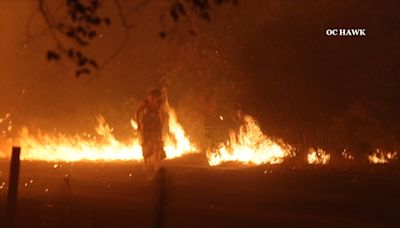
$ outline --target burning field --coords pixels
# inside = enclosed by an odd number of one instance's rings
[[[193,140],[179,121],[179,117],[173,108],[167,105],[168,121],[168,131],[163,133],[166,158],[157,174],[142,169],[142,149],[138,135],[138,125],[132,117],[128,123],[131,136],[123,141],[114,134],[115,129],[101,114],[96,117],[95,134],[84,133],[73,135],[35,130],[24,127],[18,130],[13,125],[12,114],[7,114],[0,119],[3,142],[0,157],[0,209],[5,209],[7,192],[10,188],[8,173],[11,145],[16,144],[22,147],[18,205],[16,217],[16,227],[175,227],[179,226],[188,227],[249,227],[282,226],[367,227],[384,226],[391,227],[400,225],[397,212],[400,199],[398,192],[400,174],[396,165],[398,154],[377,149],[364,158],[370,164],[363,164],[346,148],[342,149],[339,162],[333,163],[331,153],[319,147],[308,147],[303,154],[298,155],[295,147],[282,139],[269,136],[261,127],[258,121],[250,115],[238,114],[239,126],[230,130],[225,142],[216,143],[204,150],[204,146]],[[18,131],[17,136],[11,137],[13,131]],[[0,220],[5,221],[5,216],[1,213]],[[224,116],[218,116],[220,121],[224,121]],[[303,159],[295,160],[302,155]]]
[[[137,137],[137,124],[132,118],[130,124],[133,137],[125,142],[117,141],[112,128],[101,115],[97,117],[96,135],[85,134],[70,136],[59,133],[30,132],[27,128],[22,128],[17,139],[22,148],[21,159],[20,193],[17,216],[17,227],[145,227],[162,225],[167,227],[186,226],[196,227],[213,226],[251,226],[255,227],[305,225],[334,227],[339,226],[395,226],[400,225],[397,214],[397,206],[400,201],[397,191],[399,171],[371,164],[386,164],[397,158],[397,153],[383,153],[378,150],[369,156],[370,168],[361,170],[355,167],[331,166],[330,154],[322,149],[309,148],[303,165],[286,161],[296,157],[293,147],[279,139],[273,139],[263,132],[255,119],[248,115],[240,115],[242,122],[239,129],[230,131],[229,139],[204,152],[199,150],[199,145],[193,142],[180,123],[174,110],[168,106],[168,118],[169,131],[165,135],[165,149],[167,157],[162,169],[154,177],[147,171],[143,171],[141,146]],[[8,185],[8,154],[4,151],[0,160],[0,207],[4,206]],[[10,114],[1,120],[5,125],[4,136],[13,129]],[[344,149],[342,160],[353,161],[354,157]],[[17,141],[10,138],[8,143]]]
[[[299,1],[176,0],[172,1],[96,0],[0,0],[0,228],[15,223],[17,227],[300,227],[399,227],[400,144],[399,15],[400,4],[396,1],[330,1],[316,0],[309,4]]]
[[[60,133],[33,132],[24,127],[20,130],[17,138],[8,138],[2,148],[8,148],[17,141],[22,149],[18,207],[16,225],[20,227],[145,227],[153,226],[176,227],[238,226],[242,227],[289,226],[325,226],[329,227],[346,226],[367,227],[400,225],[397,212],[400,199],[398,192],[400,172],[389,165],[398,158],[397,152],[385,153],[378,149],[367,157],[371,164],[361,169],[356,167],[330,164],[331,154],[320,148],[308,148],[306,159],[301,163],[289,162],[297,156],[294,147],[280,139],[271,138],[263,132],[256,119],[248,115],[239,115],[241,122],[239,129],[231,130],[227,141],[219,143],[205,151],[200,151],[201,145],[192,141],[181,124],[173,108],[167,106],[169,131],[164,134],[166,159],[163,163],[163,168],[154,175],[142,169],[142,149],[138,138],[137,123],[131,118],[130,123],[132,137],[126,141],[119,141],[114,134],[113,129],[101,115],[97,117],[96,135],[84,134],[71,136]],[[0,166],[0,208],[4,208],[6,196],[9,185],[7,179],[9,154],[6,150],[1,153]],[[3,128],[3,138],[7,138],[7,132],[13,131],[12,114],[7,114],[1,121]],[[354,156],[344,148],[341,161],[355,162]]]
[[[96,135],[91,135],[87,133],[69,136],[61,133],[46,133],[39,130],[31,133],[28,128],[24,127],[20,130],[17,139],[7,138],[7,132],[11,132],[13,127],[10,113],[0,120],[4,127],[2,133],[7,142],[2,144],[3,149],[0,153],[0,158],[10,158],[7,149],[11,148],[12,142],[16,143],[22,147],[24,151],[21,155],[21,160],[34,161],[62,162],[97,161],[134,161],[138,162],[142,161],[142,149],[139,141],[136,122],[131,118],[130,123],[133,138],[123,142],[117,140],[113,133],[113,127],[109,125],[104,117],[100,115],[96,117],[98,124],[95,129]],[[164,135],[164,148],[167,159],[174,159],[188,154],[199,153],[205,156],[210,166],[217,166],[229,162],[245,165],[256,166],[267,164],[280,164],[287,158],[292,158],[296,156],[295,148],[281,139],[272,139],[262,131],[255,119],[248,115],[241,116],[242,123],[238,130],[230,130],[229,139],[224,143],[220,143],[204,152],[200,151],[195,142],[191,141],[178,119],[174,109],[168,106],[167,110],[168,116],[168,131]],[[320,148],[308,148],[306,163],[317,165],[327,165],[330,160],[330,154]],[[397,151],[391,152],[385,152],[377,149],[372,153],[368,155],[368,159],[371,164],[385,164],[398,159]],[[342,154],[342,159],[351,161],[356,158],[344,147]]]

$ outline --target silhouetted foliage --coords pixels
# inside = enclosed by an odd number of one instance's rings
[[[61,56],[65,56],[74,62],[77,67],[76,74],[77,77],[84,74],[90,74],[94,69],[106,64],[100,64],[93,58],[84,53],[83,49],[91,44],[92,40],[96,38],[99,32],[98,31],[100,26],[111,26],[112,20],[109,16],[100,15],[99,10],[102,6],[102,0],[96,0],[87,1],[81,0],[66,0],[65,3],[68,19],[66,22],[56,22],[51,12],[47,7],[46,0],[38,0],[41,12],[53,34],[53,36],[57,43],[57,51],[48,51],[47,56],[48,61],[56,61],[61,59]],[[176,0],[171,5],[169,9],[169,15],[172,21],[177,23],[184,18],[190,20],[190,17],[197,17],[205,21],[211,21],[211,12],[215,7],[226,3],[230,3],[234,5],[238,5],[238,0]],[[128,30],[134,27],[128,23],[122,11],[123,7],[118,0],[114,0],[120,15],[122,21],[122,25]],[[57,34],[61,34],[69,40],[76,44],[74,46],[79,48],[72,48],[60,39]],[[159,33],[160,38],[164,39],[169,35],[169,31],[164,30]],[[193,29],[189,29],[188,33],[193,36],[197,34]],[[123,50],[121,46],[117,51]]]
[[[86,3],[80,0],[67,0],[66,3],[67,8],[68,22],[58,23],[51,18],[53,18],[45,6],[45,0],[39,0],[40,9],[50,29],[54,30],[56,31],[52,31],[58,45],[58,50],[56,51],[51,50],[47,52],[47,58],[49,61],[56,60],[54,61],[60,60],[61,54],[67,57],[75,63],[77,67],[76,74],[77,77],[83,74],[89,74],[92,72],[89,68],[98,68],[98,63],[93,59],[84,54],[77,48],[69,48],[59,40],[55,32],[59,33],[76,43],[78,47],[84,47],[89,45],[91,40],[95,38],[97,34],[97,30],[100,25],[111,25],[111,19],[107,17],[102,17],[98,15],[98,10],[101,5],[99,0],[91,0],[90,2]]]
[[[191,17],[188,15],[193,15],[205,21],[211,21],[211,12],[214,6],[219,6],[225,3],[230,3],[234,5],[238,5],[239,1],[237,0],[215,0],[211,1],[205,0],[186,0],[184,1],[180,0],[176,0],[171,6],[169,10],[169,14],[171,19],[176,23],[182,18],[186,18]],[[166,38],[168,33],[165,31],[160,32],[160,38]],[[189,35],[195,36],[196,32],[190,28],[188,31]]]
[[[49,61],[58,60],[60,59],[60,56],[57,52],[49,50],[47,53],[47,58]]]

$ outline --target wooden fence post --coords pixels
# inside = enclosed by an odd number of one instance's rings
[[[20,151],[21,151],[20,147],[13,147],[12,150],[12,154],[10,167],[9,178],[9,183],[7,200],[6,205],[6,221],[7,227],[11,227],[9,228],[15,227],[15,221],[17,205],[18,191],[19,174],[20,166]]]
[[[155,228],[161,228],[164,226],[166,201],[166,173],[165,168],[161,167],[158,171],[156,175],[156,179],[155,179],[157,186],[157,190],[156,209]]]

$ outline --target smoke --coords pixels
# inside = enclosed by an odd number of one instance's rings
[[[164,40],[158,37],[161,27],[159,21],[160,7],[157,1],[149,4],[145,10],[133,15],[131,19],[137,23],[124,49],[104,68],[94,75],[76,78],[72,67],[67,63],[48,63],[44,53],[55,44],[47,32],[27,42],[27,34],[37,34],[44,25],[39,13],[35,12],[36,1],[14,1],[8,0],[0,2],[0,116],[10,112],[13,119],[13,134],[23,126],[50,131],[73,133],[86,131],[95,125],[95,116],[102,114],[115,128],[115,133],[121,137],[129,133],[129,121],[137,104],[149,88],[162,82],[166,86],[171,104],[176,109],[179,120],[190,135],[206,147],[227,138],[229,129],[238,125],[235,120],[238,109],[259,119],[263,130],[270,135],[280,137],[292,143],[323,144],[327,146],[335,143],[326,135],[332,135],[343,144],[354,139],[361,139],[359,144],[369,143],[371,138],[390,139],[399,135],[398,128],[400,111],[395,103],[400,96],[399,85],[399,47],[398,43],[399,19],[394,12],[400,7],[394,0],[383,3],[368,1],[329,2],[325,1],[287,3],[274,1],[241,2],[239,7],[222,7],[212,18],[211,23],[198,23],[199,32],[196,37],[191,37],[179,27],[177,33]],[[106,58],[112,49],[121,42],[124,31],[116,22],[108,32],[106,29],[91,51],[100,59]],[[353,27],[367,28],[367,38],[327,38],[324,32],[327,27]],[[110,6],[103,10],[115,19],[115,10]],[[367,130],[377,132],[378,136],[361,134]],[[31,28],[26,26],[31,19]]]

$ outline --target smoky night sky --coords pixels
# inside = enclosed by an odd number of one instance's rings
[[[197,21],[198,34],[194,37],[185,32],[185,24],[179,24],[175,32],[163,40],[158,35],[162,28],[159,20],[168,5],[163,1],[153,1],[141,10],[128,17],[135,25],[123,50],[103,68],[90,75],[75,77],[74,66],[64,61],[48,62],[45,53],[55,45],[48,32],[38,36],[44,29],[43,19],[37,10],[37,1],[27,0],[1,0],[0,5],[0,117],[10,112],[14,122],[15,134],[21,126],[51,131],[55,128],[63,132],[80,132],[94,127],[96,115],[103,114],[121,137],[129,133],[129,121],[140,99],[144,97],[147,90],[158,83],[162,77],[168,78],[168,91],[170,102],[177,111],[178,117],[191,137],[208,145],[227,136],[226,132],[236,124],[236,112],[240,110],[257,118],[265,132],[273,137],[280,137],[291,143],[304,142],[311,145],[316,144],[335,150],[338,145],[362,148],[372,145],[383,145],[398,148],[400,140],[400,109],[399,105],[400,93],[400,14],[400,4],[396,1],[354,1],[278,1],[262,0],[240,1],[239,6],[223,5],[211,14],[211,22]],[[99,36],[88,51],[100,61],[106,60],[123,41],[125,30],[119,21],[115,6],[106,0],[101,12],[110,16],[113,21],[112,27],[103,27]],[[326,28],[366,28],[367,37],[329,37],[325,35]],[[225,116],[226,121],[219,121],[219,115]]]

